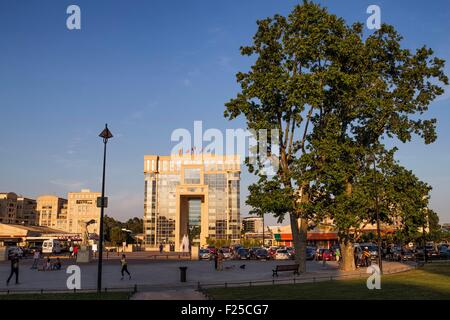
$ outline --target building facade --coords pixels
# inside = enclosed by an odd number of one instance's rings
[[[66,214],[67,225],[65,230],[71,233],[82,233],[83,228],[82,224],[90,221],[95,219],[95,223],[88,225],[88,233],[99,234],[100,210],[97,206],[97,198],[102,196],[100,192],[92,192],[88,189],[84,189],[79,192],[68,192],[68,204]],[[64,210],[62,210],[63,214]]]
[[[64,206],[67,206],[67,200],[54,195],[42,195],[37,198],[37,210],[39,217],[39,225],[44,227],[57,228],[61,223],[62,217],[62,213]],[[60,230],[66,230],[65,228]]]
[[[145,192],[144,197],[144,241],[147,246],[156,247],[161,243],[168,244],[174,244],[177,252],[180,248],[182,239],[186,235],[194,245],[205,246],[208,238],[228,240],[232,242],[239,242],[240,236],[240,160],[237,155],[223,156],[208,154],[182,154],[169,156],[148,155],[144,157]]]
[[[17,206],[16,223],[31,226],[35,226],[39,224],[39,216],[37,212],[37,202],[36,200],[24,197],[17,197]]]
[[[262,217],[246,217],[242,219],[242,228],[245,234],[246,233],[255,233],[259,234],[260,233],[262,234],[264,230],[264,222]]]
[[[3,192],[5,193],[0,193],[0,223],[11,224],[12,224],[16,223],[17,209],[17,200],[18,196],[15,193],[11,192]]]

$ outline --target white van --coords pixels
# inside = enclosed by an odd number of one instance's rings
[[[51,240],[46,240],[43,242],[42,249],[42,253],[60,253],[61,251],[61,246],[59,241],[54,239],[49,239]]]

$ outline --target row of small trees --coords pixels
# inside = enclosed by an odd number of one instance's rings
[[[105,240],[113,245],[117,246],[121,246],[124,242],[131,243],[135,243],[135,238],[132,236],[143,232],[143,220],[136,217],[129,220],[125,222],[118,221],[111,217],[105,216],[104,220],[105,234]],[[131,235],[129,232],[124,232],[123,229],[131,231]]]
[[[249,187],[250,194],[246,203],[253,208],[251,213],[260,215],[270,213],[280,220],[289,219],[296,252],[303,252],[306,247],[308,225],[331,217],[338,229],[343,261],[341,265],[344,270],[354,270],[353,243],[360,239],[364,225],[375,223],[377,211],[381,221],[386,224],[400,223],[405,230],[415,230],[426,223],[429,216],[437,217],[435,213],[428,209],[430,186],[418,178],[394,158],[398,149],[387,147],[386,142],[409,142],[414,134],[421,138],[428,144],[436,141],[436,119],[424,119],[423,115],[433,100],[444,92],[442,85],[449,83],[444,71],[444,61],[433,56],[433,51],[425,46],[414,51],[401,47],[402,36],[392,26],[384,24],[372,34],[364,35],[362,23],[347,24],[343,19],[327,12],[326,8],[306,0],[286,17],[278,15],[257,22],[258,27],[252,44],[241,48],[242,55],[256,57],[250,71],[237,73],[237,80],[241,88],[237,96],[226,103],[225,117],[231,120],[243,115],[249,129],[278,129],[279,159],[278,171],[275,176],[268,176],[262,171],[264,159],[260,159],[256,165],[247,161],[248,167],[258,178],[258,182]],[[301,273],[306,271],[305,254],[296,254]],[[270,157],[273,146],[269,140],[267,153]]]
[[[208,246],[212,246],[216,248],[227,247],[231,246],[232,244],[231,240],[219,239],[215,239],[208,237],[206,240]],[[243,239],[238,243],[242,246],[246,248],[257,247],[261,246],[262,242],[261,240],[255,239]]]

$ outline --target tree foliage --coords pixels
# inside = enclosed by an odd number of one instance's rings
[[[343,19],[329,13],[319,5],[306,1],[286,17],[278,15],[257,22],[258,27],[252,45],[241,48],[241,55],[255,56],[256,60],[248,72],[239,72],[236,76],[242,90],[226,104],[225,116],[231,120],[239,116],[244,116],[249,129],[279,129],[280,161],[276,177],[267,177],[261,170],[261,164],[249,167],[260,179],[249,187],[250,193],[247,203],[253,207],[252,213],[259,214],[271,213],[281,221],[289,215],[297,260],[304,272],[307,222],[331,217],[339,229],[341,241],[347,248],[344,253],[348,260],[353,250],[352,243],[362,225],[373,221],[376,201],[379,205],[382,220],[387,223],[402,213],[404,221],[416,217],[423,208],[422,196],[429,194],[429,187],[394,160],[395,149],[387,150],[381,140],[394,138],[402,142],[410,141],[414,134],[422,138],[426,144],[436,140],[436,119],[422,118],[431,102],[443,92],[442,84],[449,84],[444,72],[444,61],[433,56],[433,51],[425,46],[414,51],[401,47],[402,38],[393,26],[383,24],[379,30],[365,37],[362,23],[347,25]],[[371,170],[371,155],[378,167]],[[269,155],[273,146],[268,143]],[[344,268],[352,268],[347,263]]]

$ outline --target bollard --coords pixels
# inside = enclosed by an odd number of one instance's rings
[[[180,271],[180,281],[182,282],[186,282],[186,273],[187,267],[185,266],[181,267],[179,267]]]

